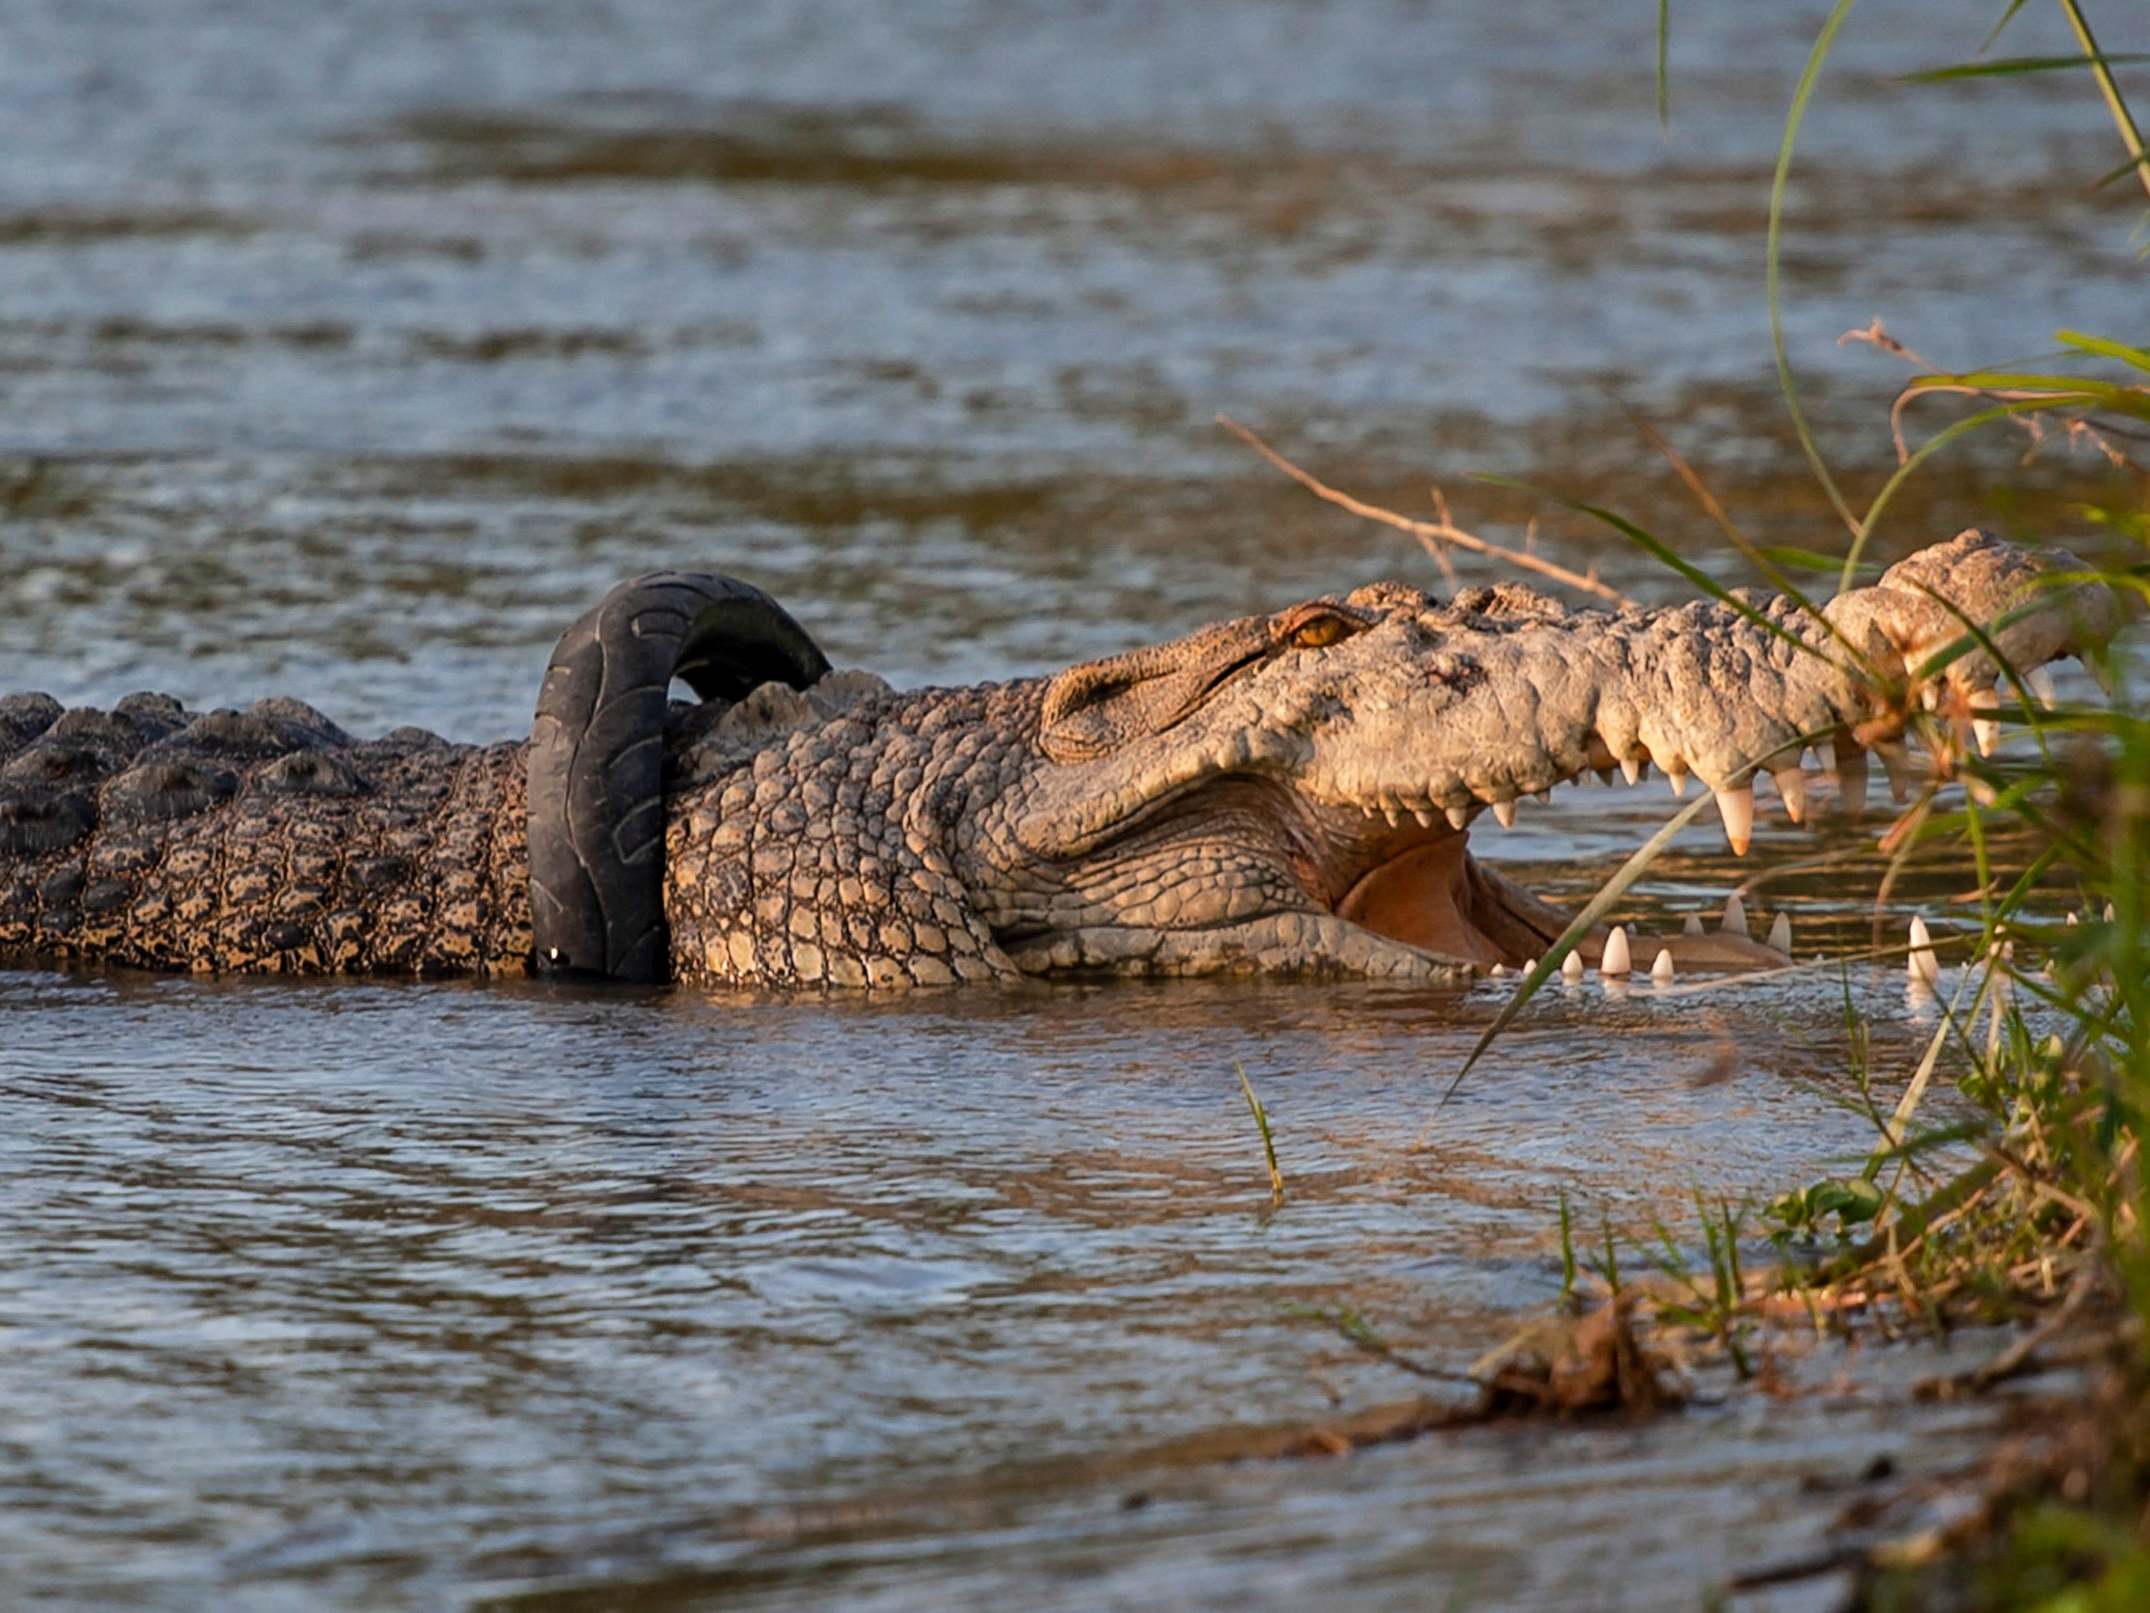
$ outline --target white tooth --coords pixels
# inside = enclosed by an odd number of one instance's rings
[[[1990,757],[1999,738],[2000,726],[1996,720],[1984,717],[1974,717],[1972,723],[1975,741],[1982,757]],[[1992,689],[1981,689],[1973,692],[1969,703],[1974,711],[1997,709],[1999,702],[1997,692]]]
[[[1650,972],[1652,980],[1660,984],[1669,983],[1674,979],[1675,973],[1674,961],[1669,949],[1660,948]]]
[[[1698,936],[1705,934],[1705,929],[1701,913],[1692,912],[1687,915],[1683,925],[1683,934]]]
[[[1463,806],[1457,805],[1447,807],[1444,814],[1447,821],[1453,829],[1460,831],[1467,829],[1469,822],[1469,810]]]
[[[1754,816],[1754,801],[1751,786],[1715,791],[1715,798],[1721,814],[1727,841],[1735,855],[1745,856],[1751,842]]]
[[[1724,932],[1746,937],[1751,935],[1743,900],[1736,889],[1728,896],[1723,913],[1721,928]]]
[[[1833,755],[1839,786],[1840,810],[1847,819],[1856,820],[1865,811],[1868,789],[1868,758],[1865,749],[1847,734],[1838,736],[1833,743]]]
[[[1430,810],[1422,807],[1413,807],[1411,811],[1413,817],[1421,828],[1430,829],[1433,825],[1433,818]]]
[[[1502,978],[1509,972],[1504,964],[1497,962],[1490,967],[1488,973],[1491,978]]]
[[[2075,911],[2071,911],[2066,916],[2065,922],[2067,926],[2073,927],[2079,925],[2080,921],[2079,913]]]
[[[1580,979],[1586,970],[1580,953],[1571,951],[1564,960],[1561,967],[1561,972],[1564,978],[1570,980]]]
[[[1674,797],[1684,797],[1688,774],[1684,769],[1664,769],[1666,778]]]
[[[1639,781],[1642,769],[1641,761],[1632,756],[1625,756],[1620,761],[1619,766],[1628,785],[1633,786]]]
[[[1387,822],[1392,828],[1400,826],[1401,816],[1398,808],[1392,805],[1385,805],[1382,810]]]
[[[1909,800],[1913,779],[1909,749],[1899,740],[1878,741],[1872,748],[1882,759],[1889,781],[1892,798],[1899,804]]]
[[[2115,905],[2111,900],[2105,904],[2104,913],[2104,921],[2108,924],[2114,923],[2116,918],[2116,910]]]
[[[1928,681],[1920,690],[1920,700],[1923,707],[1929,713],[1937,711],[1940,695],[1938,685]]]
[[[2057,704],[2057,691],[2050,667],[2041,666],[2029,671],[2027,681],[2032,692],[2044,708],[2051,709]]]
[[[1766,945],[1789,958],[1792,953],[1792,932],[1788,914],[1780,910],[1775,916],[1768,935]]]
[[[1497,820],[1503,828],[1512,828],[1516,821],[1516,806],[1514,800],[1505,800],[1494,803],[1493,810]]]
[[[1601,974],[1607,976],[1623,976],[1629,974],[1632,969],[1630,946],[1624,927],[1615,925],[1612,929],[1604,945],[1600,967]]]
[[[1908,972],[1912,978],[1931,985],[1939,980],[1939,967],[1937,958],[1932,949],[1930,932],[1922,919],[1915,916],[1910,920],[1909,931],[1910,951],[1907,964]]]
[[[1806,816],[1806,792],[1803,769],[1795,766],[1771,774],[1781,796],[1786,816],[1795,824],[1803,823]]]

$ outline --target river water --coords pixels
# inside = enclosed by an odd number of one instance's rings
[[[0,24],[0,681],[99,704],[148,686],[205,706],[294,693],[360,732],[415,721],[470,740],[521,730],[553,634],[612,579],[665,562],[736,571],[772,589],[843,663],[913,682],[1023,673],[1387,574],[1439,583],[1429,559],[1282,483],[1215,427],[1230,412],[1337,481],[1419,511],[1438,480],[1466,522],[1592,561],[1638,594],[1669,590],[1580,522],[1468,479],[1489,470],[1613,502],[1732,575],[1636,418],[1663,428],[1760,536],[1816,548],[1834,540],[1773,397],[1761,235],[1779,122],[1819,7],[1675,8],[1669,129],[1655,121],[1649,5],[762,3],[277,6],[262,0],[8,0]],[[1871,1385],[1931,1368],[1931,1351],[1870,1352],[1854,1390],[1706,1409],[1651,1428],[1473,1430],[1333,1461],[1191,1465],[1147,1453],[1229,1426],[1298,1423],[1425,1387],[1339,1338],[1345,1307],[1420,1359],[1460,1368],[1557,1292],[1556,1207],[1692,1237],[1691,1194],[1766,1197],[1868,1147],[1845,1067],[1843,997],[1874,1018],[1878,1071],[1900,1080],[1927,1025],[1892,975],[1855,969],[1690,998],[1579,987],[1536,1007],[1444,1109],[1435,1101],[1502,993],[1183,984],[787,1004],[523,987],[0,974],[0,1549],[9,1605],[274,1608],[732,1606],[1681,1605],[1740,1567],[1798,1555],[1872,1458],[1942,1468],[1976,1450],[1990,1411],[1889,1412]],[[1786,328],[1823,446],[1855,489],[1886,476],[1898,361],[1835,338],[1874,319],[1944,365],[2035,354],[2062,325],[2129,335],[2141,295],[2109,125],[2075,76],[1911,88],[1894,75],[1968,56],[1998,7],[1922,4],[1856,15],[1817,97],[1789,198]],[[1717,900],[1743,878],[1810,943],[1863,939],[1877,864],[1856,840],[1772,828],[1745,865],[1698,828],[1636,900],[1652,914]],[[2068,518],[2093,463],[2000,439],[1914,487],[1884,544]],[[1620,792],[1530,811],[1500,849],[1552,894],[1587,890],[1663,815],[1663,797]],[[1274,1113],[1289,1199],[1275,1211],[1234,1068],[1242,1063]],[[2034,7],[2000,49],[2069,49]],[[1939,903],[1954,887],[1941,869],[1898,894]]]

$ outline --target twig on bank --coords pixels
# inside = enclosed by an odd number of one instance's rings
[[[2055,1311],[1988,1361],[1965,1372],[1924,1377],[1913,1385],[1913,1395],[1921,1400],[1946,1399],[1964,1393],[1981,1391],[2007,1379],[2038,1367],[2038,1352],[2070,1326],[2096,1289],[2095,1271],[2086,1268],[2077,1275],[2070,1290]]]
[[[1595,572],[1580,574],[1535,555],[1494,543],[1457,527],[1448,517],[1445,501],[1436,489],[1435,496],[1441,519],[1431,522],[1417,520],[1364,501],[1328,485],[1279,454],[1253,431],[1221,413],[1217,420],[1267,462],[1323,500],[1359,516],[1411,534],[1446,571],[1449,563],[1441,545],[1447,544],[1512,564],[1622,608],[1636,603],[1597,578]]]

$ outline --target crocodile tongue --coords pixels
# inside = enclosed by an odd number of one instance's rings
[[[1565,916],[1485,869],[1468,854],[1466,836],[1455,832],[1408,848],[1362,875],[1337,906],[1337,915],[1396,941],[1476,964],[1513,963],[1538,955],[1565,926]]]
[[[1338,916],[1395,941],[1484,967],[1499,963],[1518,967],[1542,955],[1573,918],[1469,855],[1467,835],[1456,832],[1410,846],[1363,874],[1335,907]],[[1781,953],[1729,930],[1707,935],[1688,934],[1648,940],[1649,951],[1669,950],[1677,967],[1692,970],[1774,967],[1786,961]],[[1597,963],[1606,937],[1602,926],[1584,938],[1577,950],[1586,962]]]

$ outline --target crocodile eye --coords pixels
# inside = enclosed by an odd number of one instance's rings
[[[1365,624],[1335,612],[1324,611],[1289,629],[1285,641],[1297,648],[1323,648],[1334,644],[1360,631]]]

